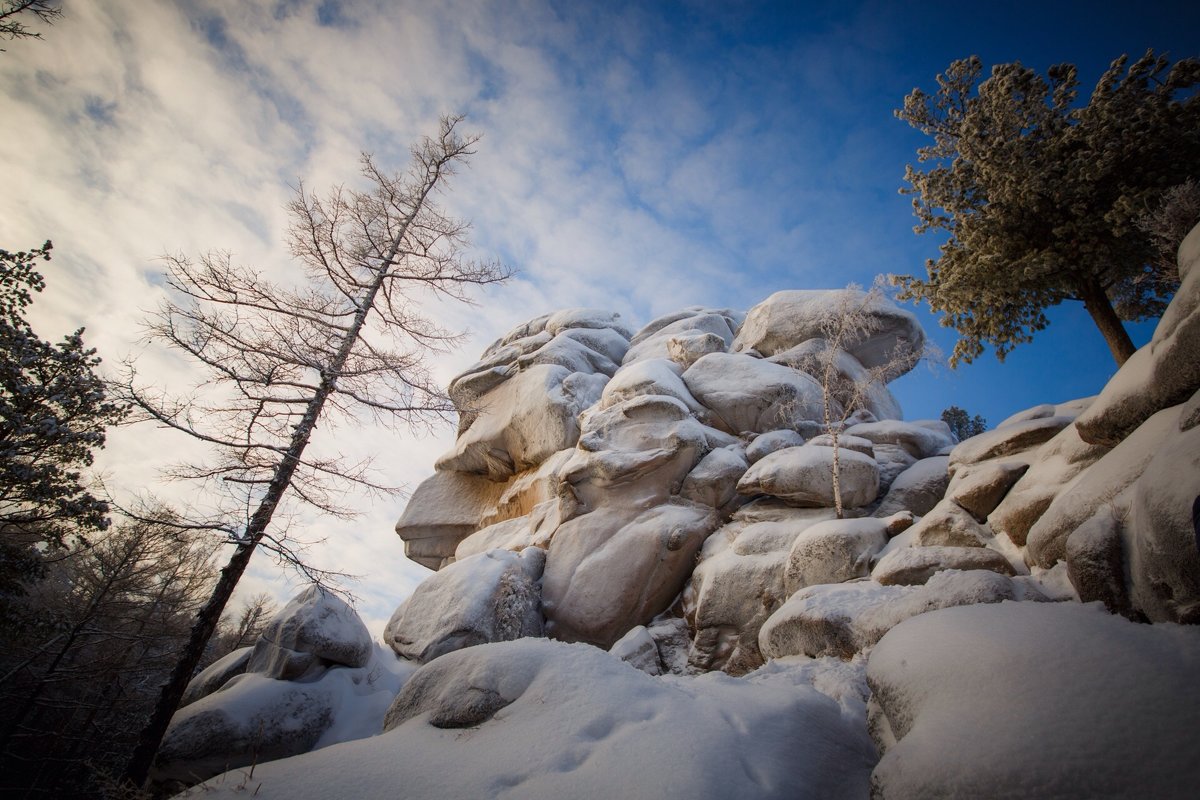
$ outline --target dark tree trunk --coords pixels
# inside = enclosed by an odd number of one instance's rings
[[[1113,307],[1104,289],[1098,282],[1092,281],[1080,288],[1080,297],[1086,309],[1107,343],[1118,366],[1122,366],[1136,350],[1128,333]]]

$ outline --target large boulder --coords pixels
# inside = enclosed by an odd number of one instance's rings
[[[1182,403],[1200,389],[1200,359],[1196,355],[1200,350],[1200,266],[1200,225],[1196,225],[1186,237],[1179,250],[1180,285],[1159,321],[1149,343],[1133,354],[1107,384],[1095,402],[1078,420],[1079,433],[1085,441],[1113,447],[1159,410]]]
[[[472,421],[477,401],[500,384],[524,370],[536,365],[559,365],[572,372],[613,374],[628,350],[630,334],[616,313],[592,309],[565,309],[530,321],[514,329],[486,349],[480,360],[451,381],[448,392],[460,414],[464,430]]]
[[[805,372],[820,380],[829,367],[828,387],[834,400],[845,409],[849,405],[869,412],[876,420],[899,419],[903,416],[899,403],[887,388],[884,375],[873,373],[865,367],[851,354],[843,350],[830,353],[830,345],[825,339],[814,338],[771,356],[768,360]]]
[[[588,642],[607,648],[635,625],[644,625],[669,606],[686,583],[703,542],[721,521],[712,507],[677,499],[648,508],[630,519],[627,510],[599,509],[575,518],[561,526],[551,542],[543,584],[543,598],[548,634],[558,639]]]
[[[781,429],[756,435],[745,450],[745,455],[748,462],[752,464],[773,452],[791,447],[801,446],[805,443],[805,438],[793,429]]]
[[[734,341],[732,349],[737,353],[753,349],[764,356],[772,356],[811,339],[825,337],[823,326],[831,317],[850,309],[857,309],[869,300],[867,294],[858,290],[844,289],[840,290],[791,290],[777,292],[750,310]],[[844,343],[843,347],[865,367],[872,368],[889,363],[898,348],[920,350],[924,345],[924,333],[914,315],[901,309],[882,297],[875,297],[867,310],[873,322],[868,329]]]
[[[1125,560],[1122,550],[1122,525],[1115,514],[1096,514],[1067,537],[1065,555],[1068,577],[1081,602],[1101,601],[1110,612],[1132,616],[1128,590],[1125,579]]]
[[[439,471],[422,482],[411,495],[403,513],[396,525],[396,531],[405,544],[405,553],[408,558],[431,569],[438,569],[445,560],[453,556],[460,542],[481,527],[483,517],[494,512],[508,484],[495,482],[482,475]]]
[[[998,552],[984,547],[926,546],[916,546],[896,549],[881,557],[870,573],[872,579],[883,585],[914,585],[927,583],[935,574],[949,570],[987,570],[1004,575],[1014,575],[1014,570],[1006,558]]]
[[[788,597],[806,586],[843,582],[869,575],[871,571],[871,560],[887,543],[891,535],[898,533],[905,523],[911,524],[912,518],[910,514],[890,520],[874,518],[852,519],[837,519],[818,523],[797,536],[790,551],[784,574],[784,587]]]
[[[724,512],[732,511],[743,500],[736,492],[737,483],[748,468],[745,452],[739,443],[714,449],[701,459],[687,475],[680,488],[679,496],[683,499],[709,506]]]
[[[720,669],[733,674],[742,674],[761,665],[764,660],[758,648],[758,631],[762,624],[786,599],[784,575],[792,544],[811,526],[834,518],[833,509],[802,509],[764,498],[740,508],[728,522],[705,541],[694,570],[681,596],[684,613],[694,634],[688,653],[689,663],[696,669],[704,671]]]
[[[940,455],[955,444],[953,435],[945,424],[940,422],[936,426],[914,422],[907,422],[899,420],[880,420],[882,421],[855,424],[845,430],[846,434],[862,438],[872,442],[878,450],[879,445],[895,445],[901,447],[915,459],[925,459]]]
[[[979,523],[965,510],[952,500],[947,498],[939,502],[922,517],[909,532],[911,540],[916,545],[923,546],[984,547],[994,538],[991,530],[985,525]]]
[[[781,365],[743,355],[715,353],[700,358],[682,374],[682,380],[695,398],[712,412],[713,424],[732,434],[759,433],[785,428],[795,428],[803,422],[821,419],[823,411],[821,386],[808,375]]]
[[[984,522],[1013,486],[1029,468],[1029,463],[1025,461],[992,460],[959,468],[946,487],[945,497],[967,512],[978,522]]]
[[[574,446],[580,434],[578,419],[580,412],[598,401],[608,378],[608,374],[576,371],[557,364],[539,364],[522,370],[476,399],[470,408],[470,425],[459,434],[451,451],[439,458],[434,467],[440,470],[483,474],[496,481],[504,481],[515,473],[537,466],[558,451]]]
[[[960,797],[1012,798],[1193,797],[1200,778],[1200,703],[1194,702],[1196,677],[1200,672],[1200,630],[1191,627],[1137,625],[1107,613],[1098,604],[1054,603],[1005,603],[939,610],[902,622],[881,639],[870,655],[866,674],[881,713],[873,727],[886,750],[871,776],[873,798]]]
[[[705,413],[704,407],[694,398],[680,376],[683,370],[671,360],[648,358],[632,363],[621,368],[606,385],[600,399],[601,408],[607,408],[636,396],[655,395],[671,397],[683,403],[694,414],[700,415]]]
[[[1011,422],[964,440],[951,450],[948,468],[951,476],[955,475],[960,467],[996,458],[1014,456],[1049,441],[1072,422],[1074,417],[1066,415],[1035,418]]]
[[[906,510],[918,516],[924,516],[939,503],[945,494],[949,481],[947,456],[932,456],[918,461],[901,473],[892,481],[887,493],[875,512],[876,516],[886,516]]]
[[[333,724],[335,713],[334,692],[319,683],[297,683],[272,679],[260,674],[245,674],[236,677],[221,690],[186,706],[176,713],[159,749],[153,775],[157,781],[176,781],[193,784],[230,769],[258,762],[284,758],[312,750],[326,730]]]
[[[180,709],[218,690],[234,677],[245,673],[254,649],[254,646],[246,646],[234,650],[211,664],[199,673],[190,681],[180,702]]]
[[[385,630],[384,639],[399,656],[423,663],[455,650],[490,642],[542,635],[543,627],[540,598],[540,581],[545,562],[545,551],[530,546],[518,554],[507,550],[492,550],[457,561],[419,584],[413,594],[397,608]]]
[[[828,447],[806,445],[782,450],[770,454],[751,466],[738,483],[737,492],[748,496],[765,495],[779,498],[793,505],[801,507],[834,507],[834,488],[833,469],[835,449]],[[838,448],[839,480],[843,507],[852,508],[868,505],[876,499],[879,488],[879,467],[874,459],[850,449]]]
[[[256,643],[246,668],[246,672],[261,673],[273,678],[293,679],[314,674],[334,665],[361,667],[367,663],[373,651],[371,636],[354,610],[336,595],[318,586],[312,586],[293,598],[265,628]]]

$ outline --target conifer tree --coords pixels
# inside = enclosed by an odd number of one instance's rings
[[[895,114],[934,140],[917,151],[925,170],[907,167],[903,193],[912,195],[918,233],[948,232],[939,257],[927,261],[928,277],[900,276],[901,299],[924,300],[961,334],[950,363],[973,361],[989,343],[999,358],[1049,324],[1044,310],[1065,301],[1081,301],[1120,365],[1135,351],[1121,320],[1142,320],[1160,315],[1178,282],[1159,274],[1152,244],[1136,223],[1170,188],[1200,175],[1200,61],[1188,58],[1173,64],[1151,50],[1129,65],[1126,55],[1116,59],[1100,79],[1086,104],[1079,105],[1077,69],[1068,63],[1050,67],[1045,77],[1018,62],[993,66],[990,77],[980,82],[983,66],[976,56],[951,63],[932,94],[915,88]]]

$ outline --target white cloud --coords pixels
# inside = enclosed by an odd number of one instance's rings
[[[380,163],[404,167],[408,146],[445,112],[468,111],[470,127],[484,133],[478,154],[443,199],[451,211],[472,220],[478,255],[499,256],[521,271],[511,283],[482,292],[475,308],[436,304],[430,310],[446,327],[471,330],[475,338],[434,365],[442,382],[470,363],[487,343],[521,321],[556,308],[581,305],[619,310],[633,326],[691,303],[745,308],[777,289],[865,282],[882,270],[910,271],[920,260],[897,254],[876,222],[898,206],[902,237],[910,224],[894,193],[902,166],[872,121],[901,98],[880,101],[882,66],[898,35],[882,6],[867,6],[848,23],[821,21],[792,41],[739,42],[745,19],[700,3],[682,27],[656,6],[459,0],[434,3],[376,0],[253,2],[108,0],[104,3],[72,3],[44,41],[13,44],[0,60],[0,172],[10,190],[0,194],[0,247],[27,247],[51,236],[56,247],[47,290],[33,308],[40,333],[56,336],[82,324],[109,364],[134,351],[144,374],[178,390],[194,379],[180,360],[139,344],[139,317],[162,297],[155,256],[221,249],[275,277],[291,274],[283,242],[289,186],[302,177],[313,190],[355,181],[358,153],[372,150]],[[425,572],[405,559],[391,528],[403,502],[358,500],[365,514],[355,522],[301,517],[296,535],[327,539],[309,551],[317,565],[364,575],[354,589],[377,624]],[[415,488],[453,437],[448,427],[431,439],[342,429],[338,444],[351,453],[375,453],[387,479]],[[154,467],[192,447],[156,431],[114,432],[102,462],[121,491],[182,492],[156,483]],[[243,593],[279,584],[278,571],[259,555]]]

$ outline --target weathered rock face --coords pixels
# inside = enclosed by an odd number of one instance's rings
[[[1190,797],[1200,775],[1193,702],[1200,627],[1133,625],[1104,611],[1152,622],[1200,623],[1200,393],[1182,394],[1200,357],[1187,342],[1200,295],[1193,268],[1149,351],[1131,360],[1162,392],[1123,374],[1099,398],[1038,405],[961,444],[937,421],[903,422],[886,386],[872,385],[857,409],[840,405],[860,393],[826,392],[808,371],[816,356],[833,355],[837,382],[869,375],[894,348],[923,338],[908,314],[882,305],[873,333],[832,355],[820,335],[822,314],[859,294],[780,292],[744,315],[725,309],[693,308],[659,318],[634,335],[607,311],[572,310],[537,318],[500,339],[450,388],[462,419],[459,441],[415,494],[397,528],[414,560],[438,569],[396,613],[386,633],[400,660],[380,647],[363,663],[360,625],[308,625],[322,606],[344,621],[337,605],[310,595],[251,650],[225,658],[197,677],[168,739],[162,774],[180,777],[324,746],[346,736],[337,703],[367,692],[376,738],[262,768],[266,799],[339,791],[348,762],[370,797],[393,794],[485,796],[865,796],[1090,796],[1105,792]],[[872,754],[862,746],[869,729],[883,755],[867,788]],[[826,403],[849,423],[831,432],[822,425]],[[832,509],[835,452],[845,519]],[[387,692],[371,694],[378,670],[391,668]],[[309,767],[326,783],[294,788]]]
[[[757,626],[784,598],[784,567],[792,541],[804,526],[776,521],[788,534],[765,536],[767,524],[730,521],[740,507],[757,497],[760,510],[773,498],[821,513],[779,512],[780,517],[826,519],[833,504],[833,444],[822,426],[827,399],[835,417],[846,411],[866,436],[843,434],[836,449],[843,506],[870,511],[888,482],[919,459],[934,457],[953,441],[943,423],[905,424],[877,369],[899,348],[920,347],[925,339],[913,316],[882,300],[873,307],[874,329],[838,353],[829,394],[807,370],[829,347],[820,336],[822,318],[848,300],[858,305],[865,295],[836,291],[776,294],[746,315],[726,309],[693,308],[662,317],[633,334],[611,313],[580,308],[533,319],[495,342],[449,389],[462,420],[456,445],[436,463],[436,474],[417,488],[397,527],[411,558],[438,570],[498,548],[516,552],[538,547],[546,553],[538,606],[547,636],[608,646],[672,606],[694,573],[691,658],[696,669],[722,665],[741,672],[758,665]],[[475,636],[448,622],[437,636],[397,620],[429,616],[408,611],[393,620],[394,646],[405,656],[429,661],[453,627],[464,641]],[[936,503],[946,476],[914,476],[908,492]],[[754,572],[753,603],[723,601],[742,589],[728,578]],[[739,542],[723,557],[703,543],[727,522],[726,539]],[[889,535],[877,532],[872,546],[855,555],[858,575],[869,572],[869,559]],[[862,382],[858,408],[845,409],[847,381]],[[463,594],[474,598],[485,580]],[[711,556],[714,564],[696,571]]]
[[[1106,386],[1096,401],[1078,420],[1079,434],[1085,441],[1111,447],[1128,437],[1140,425],[1161,409],[1182,403],[1200,389],[1200,360],[1195,356],[1200,350],[1200,226],[1193,228],[1180,247],[1178,264],[1181,284],[1160,320],[1149,343],[1135,352]]]

